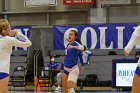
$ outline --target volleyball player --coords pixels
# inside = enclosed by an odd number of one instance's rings
[[[64,64],[63,66],[64,63],[62,61],[61,66],[61,70],[57,75],[57,82],[58,86],[55,90],[56,92],[60,92],[61,90],[61,85],[62,79],[62,75],[64,68]],[[80,51],[78,57],[79,55],[80,62],[82,66],[83,67],[84,67],[83,56],[82,51]],[[76,89],[74,90],[78,91],[77,86],[76,84],[75,87]],[[85,68],[82,68],[82,72],[84,69]],[[85,47],[84,45],[84,49],[87,49]]]
[[[77,37],[78,39],[78,34],[75,30],[71,30],[70,32],[67,40],[69,43],[66,48],[65,51],[64,66],[64,68],[62,76],[62,82],[64,93],[68,93],[67,92],[71,93],[75,93],[74,87],[77,81],[77,79],[79,75],[79,68],[77,64],[78,64],[78,55],[80,51],[78,50],[84,50],[84,46],[83,46],[77,42],[76,41]]]
[[[140,26],[138,26],[134,31],[132,35],[130,40],[124,50],[124,54],[127,56],[128,56],[133,47],[140,41]],[[133,80],[132,89],[132,93],[140,93],[140,57],[137,64],[137,66]]]
[[[1,52],[0,57],[0,93],[7,93],[8,91],[8,83],[9,77],[8,79],[9,75],[10,62],[10,58],[12,51],[12,46],[23,47],[23,48],[31,46],[31,44],[32,44],[28,38],[19,32],[13,31],[11,29],[9,22],[5,19],[0,19],[0,54]]]

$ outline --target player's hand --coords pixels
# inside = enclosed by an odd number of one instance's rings
[[[71,45],[67,45],[69,46],[66,48],[70,49],[68,48],[75,48]]]
[[[8,34],[9,33],[5,30],[2,30],[1,34],[4,36],[7,36]]]
[[[124,50],[124,54],[125,56],[129,56],[129,53]]]
[[[14,37],[16,34],[16,32],[14,31],[9,31],[8,35],[11,37]]]

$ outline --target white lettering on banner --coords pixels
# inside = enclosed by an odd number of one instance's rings
[[[27,29],[23,29],[23,31],[26,33],[23,35],[27,36],[27,34],[29,30],[30,29],[25,28]],[[21,29],[13,29],[15,31],[19,31],[17,32],[23,33]],[[16,46],[14,50],[18,50]],[[25,50],[27,50],[27,48],[22,48]]]
[[[90,31],[91,33],[91,48],[89,49],[94,49],[96,47],[97,41],[97,35],[95,30],[91,27],[87,27],[82,31],[81,38],[82,42],[81,40],[82,44],[87,46],[87,41],[86,34],[87,36],[87,31]]]
[[[88,45],[89,49],[96,49],[94,48],[99,47],[101,49],[113,49],[113,47],[117,48],[118,49],[122,49],[126,46],[123,45],[127,43],[125,42],[123,41],[127,41],[126,40],[124,40],[129,38],[130,37],[125,37],[123,36],[127,36],[123,34],[127,33],[127,28],[126,30],[125,26],[118,26],[114,28],[113,27],[114,31],[118,31],[113,33],[119,33],[114,35],[116,36],[114,37],[113,38],[117,40],[113,41],[112,38],[110,38],[112,39],[107,40],[108,37],[106,36],[110,36],[110,35],[109,31],[108,33],[106,32],[110,29],[109,28],[105,26],[103,27],[98,27],[99,31],[97,33],[96,29],[97,31],[96,27],[95,29],[92,27],[85,27],[84,29],[80,29],[81,37],[80,36],[82,44],[86,46],[86,48],[88,44],[87,44],[87,39],[89,39],[89,41],[88,42],[92,44],[91,45],[90,48]],[[76,30],[78,33],[78,28],[76,28],[72,27],[72,28],[67,29],[65,33],[64,34],[64,46],[66,47],[68,43],[66,40],[67,37],[68,39],[69,32],[72,30]],[[91,37],[90,39],[86,37],[88,36],[86,35],[90,32],[91,33]],[[140,48],[140,42],[134,47],[136,48]],[[23,30],[27,33],[24,34],[27,34],[28,30],[26,29],[25,31],[25,29]],[[131,34],[130,32],[133,32],[131,31],[128,33],[128,36],[132,36],[129,34]],[[133,27],[133,29],[134,30],[137,28],[135,27]],[[99,33],[99,35],[97,38],[97,34]],[[98,39],[100,40],[98,44]],[[131,30],[132,30],[132,28],[130,29]],[[110,45],[105,45],[108,44]]]
[[[27,35],[27,34],[29,30],[30,29],[25,28],[27,29],[24,29],[25,35],[26,37]]]
[[[70,31],[73,30],[77,31],[77,32],[79,31],[75,28],[69,28],[69,30],[68,28],[64,34],[64,43],[65,49],[67,47],[68,43],[68,41],[66,40],[68,37]]]
[[[109,47],[106,47],[106,41],[105,43],[106,37],[106,31],[107,27],[99,27],[100,33],[100,49],[112,49],[113,47],[113,42],[111,40],[111,43]]]
[[[116,28],[118,32],[118,49],[123,49],[123,29],[124,31],[125,27],[116,27]]]

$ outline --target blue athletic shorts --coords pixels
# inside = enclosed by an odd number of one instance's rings
[[[140,76],[140,67],[137,66],[135,73],[139,76]]]
[[[69,71],[65,70],[65,67],[63,67],[63,73],[67,74],[68,75],[69,75]],[[74,66],[74,67],[75,68],[77,65]],[[71,69],[73,68],[69,68],[67,69]]]
[[[63,68],[63,73],[64,73],[68,75],[69,75],[69,72],[64,69]]]
[[[9,74],[2,72],[0,72],[0,80],[5,78],[9,76]]]

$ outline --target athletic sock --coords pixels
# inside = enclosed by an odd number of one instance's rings
[[[68,89],[68,93],[76,93],[74,89],[75,88],[70,88],[72,89]]]

